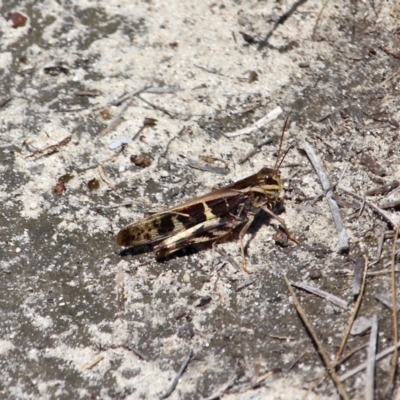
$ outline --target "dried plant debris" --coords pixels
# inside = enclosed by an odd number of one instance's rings
[[[389,201],[381,203],[379,206],[381,209],[398,208],[400,207],[400,199],[397,200]]]
[[[132,139],[133,140],[135,140],[138,136],[145,128],[154,127],[156,126],[158,121],[156,119],[147,117],[145,118],[144,119],[141,128],[136,132]]]
[[[9,12],[6,17],[7,20],[11,21],[12,27],[12,28],[16,29],[17,28],[23,27],[25,26],[27,21],[27,17],[22,14],[18,12]]]
[[[97,178],[93,178],[87,182],[87,186],[90,191],[94,191],[99,189],[100,185],[100,181]]]
[[[69,136],[67,137],[56,144],[45,147],[44,149],[38,150],[34,152],[26,157],[27,158],[45,155],[50,155],[59,151],[59,148],[66,145],[71,141],[72,137],[73,136]]]
[[[364,152],[361,156],[360,161],[361,164],[367,167],[370,171],[376,175],[381,176],[385,176],[386,172],[384,168],[370,155],[369,154]]]
[[[158,120],[153,118],[147,117],[145,117],[143,121],[143,127],[155,127],[157,124]]]
[[[375,299],[382,303],[384,305],[389,309],[392,310],[392,304],[391,299],[387,293],[378,293],[374,295]],[[397,311],[400,310],[400,304],[398,301],[397,307]]]
[[[100,114],[103,119],[106,120],[111,120],[113,118],[113,114],[110,109],[102,109],[101,111],[100,109]]]
[[[61,65],[56,65],[58,66],[52,66],[46,67],[44,68],[44,72],[49,75],[54,77],[62,74],[67,75],[69,75],[69,68],[65,67]]]
[[[358,296],[360,292],[363,276],[364,275],[365,261],[364,257],[359,257],[356,261],[354,268],[353,284],[352,291],[353,296]]]
[[[370,196],[385,195],[389,193],[395,189],[400,185],[399,181],[395,180],[397,181],[392,181],[376,188],[366,191],[365,194],[366,196]]]
[[[87,90],[83,90],[75,92],[75,96],[86,97],[97,97],[101,95],[102,94],[101,91],[97,90],[91,90],[93,91]]]
[[[356,319],[353,323],[352,327],[351,328],[350,334],[354,336],[361,335],[363,334],[371,328],[372,323],[371,319],[363,316],[361,316]]]
[[[61,195],[66,189],[66,186],[64,182],[60,181],[54,186],[53,190],[57,195]]]
[[[192,168],[197,169],[211,173],[215,174],[226,175],[229,173],[229,170],[223,167],[216,166],[198,162],[198,161],[191,159],[187,159],[187,164]]]
[[[347,309],[348,307],[348,303],[344,300],[334,295],[316,287],[309,285],[305,283],[297,283],[291,282],[291,285],[309,292],[327,300],[333,304],[343,309]]]
[[[130,158],[131,163],[141,168],[145,168],[150,166],[151,165],[151,161],[149,157],[143,154],[139,154],[137,155],[131,155]]]

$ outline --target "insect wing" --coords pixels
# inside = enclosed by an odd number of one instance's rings
[[[190,200],[183,204],[166,211],[153,215],[124,228],[119,232],[116,239],[118,244],[126,247],[133,246],[139,246],[147,244],[154,244],[185,230],[202,223],[225,215],[236,209],[239,204],[243,202],[244,198],[242,192],[231,190],[224,190],[222,194],[220,189],[216,191],[195,199]]]
[[[223,240],[233,232],[236,227],[246,222],[246,220],[237,218],[227,217],[228,218],[221,217],[215,218],[196,225],[175,235],[171,236],[155,246],[154,251],[157,257],[164,257],[188,246],[209,242],[214,242]]]

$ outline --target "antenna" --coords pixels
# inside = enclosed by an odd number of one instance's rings
[[[289,113],[286,118],[285,121],[284,125],[282,129],[282,133],[280,141],[278,153],[276,163],[274,169],[275,170],[279,169],[279,168],[281,165],[288,152],[293,146],[292,143],[289,147],[284,153],[282,158],[279,162],[279,160],[281,153],[284,136],[285,131],[287,127],[289,124],[290,118],[290,114],[292,113]]]

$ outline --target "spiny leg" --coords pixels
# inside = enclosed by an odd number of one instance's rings
[[[296,244],[300,244],[299,240],[292,236],[285,223],[283,219],[279,217],[270,210],[266,205],[264,205],[260,206],[260,208],[273,218],[277,220],[282,226],[284,230],[286,235],[287,235],[288,239],[296,243]]]
[[[231,234],[235,228],[240,222],[236,221],[232,221],[225,218],[218,218],[212,220],[206,221],[170,237],[164,240],[154,247],[154,251],[157,257],[163,258],[181,249],[192,245],[210,242],[218,242],[223,240]]]

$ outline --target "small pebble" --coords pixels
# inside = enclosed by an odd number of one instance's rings
[[[184,274],[182,278],[183,282],[188,283],[190,282],[190,276],[187,272],[185,273]]]
[[[312,268],[309,273],[310,279],[314,280],[322,278],[321,277],[321,273],[318,269],[314,268]]]
[[[109,146],[110,149],[113,150],[117,149],[118,148],[124,144],[128,143],[129,139],[125,136],[121,136],[123,137],[118,138],[110,143]]]

